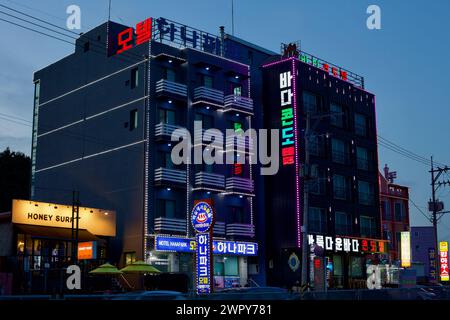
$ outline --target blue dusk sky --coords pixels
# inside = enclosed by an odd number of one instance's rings
[[[278,53],[281,43],[300,40],[303,50],[348,69],[365,77],[366,89],[376,95],[378,135],[428,159],[432,154],[438,162],[450,165],[450,150],[449,146],[450,128],[448,124],[450,117],[450,0],[421,1],[355,0],[283,0],[235,0],[235,35]],[[0,21],[2,45],[0,51],[0,151],[7,147],[30,155],[33,96],[32,76],[34,72],[71,53],[75,49],[72,45],[24,30]],[[157,17],[162,16],[208,32],[218,34],[220,25],[224,25],[227,32],[231,34],[231,0],[141,0],[113,0],[111,19],[116,22],[132,25],[150,16]],[[66,8],[73,3],[81,7],[82,33],[106,21],[108,16],[108,0],[63,0],[1,0],[0,4],[12,7],[64,27],[67,19]],[[398,172],[397,183],[409,186],[411,198],[423,212],[427,213],[427,202],[431,193],[429,167],[379,145],[379,158],[380,170],[386,162],[391,169]],[[367,7],[376,3],[381,9],[381,30],[370,30],[366,27]],[[410,202],[411,226],[430,225],[429,221]],[[441,220],[439,231],[441,239],[450,240],[450,214]],[[450,208],[450,186],[439,190],[438,196]],[[29,121],[17,120],[21,124],[5,120],[5,114]],[[14,20],[1,13],[0,18]],[[1,6],[0,11],[8,11]]]

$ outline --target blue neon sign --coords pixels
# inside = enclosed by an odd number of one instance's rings
[[[209,294],[211,291],[211,258],[212,258],[210,245],[211,243],[210,235],[206,233],[200,233],[196,235],[197,251],[196,250],[197,273],[197,294]]]

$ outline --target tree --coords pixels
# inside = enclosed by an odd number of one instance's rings
[[[20,152],[11,152],[9,148],[6,148],[6,150],[0,153],[0,212],[10,211],[12,206],[12,199],[29,199],[30,193],[30,188],[31,158]]]

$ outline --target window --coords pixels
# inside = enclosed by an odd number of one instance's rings
[[[314,135],[309,139],[308,144],[308,149],[311,155],[320,157],[324,157],[325,155],[325,137],[321,135]]]
[[[371,167],[370,165],[371,163],[371,159],[370,154],[368,149],[361,147],[357,147],[356,150],[357,164],[357,168],[360,170],[364,170],[368,171]]]
[[[172,110],[171,110],[160,108],[159,111],[159,122],[162,123],[175,125],[175,112]]]
[[[386,201],[381,201],[382,211],[382,215],[384,220],[389,220],[391,219],[390,210],[390,202],[385,200]]]
[[[344,141],[337,139],[333,138],[332,141],[332,158],[333,162],[339,163],[342,164],[347,164],[349,161],[349,152],[348,147]]]
[[[131,89],[138,87],[139,79],[139,69],[137,68],[133,68],[131,71]]]
[[[360,136],[367,136],[367,120],[365,116],[360,114],[355,114],[355,133]]]
[[[90,49],[90,42],[85,42],[84,45],[83,50],[84,48],[84,52],[88,52]]]
[[[212,128],[214,128],[214,118],[211,116],[204,114],[200,113],[196,113],[195,116],[195,121],[201,121],[202,123],[202,127],[204,130]]]
[[[159,167],[161,167],[170,169],[174,169],[175,167],[174,163],[172,161],[170,152],[160,152],[158,153],[158,157]]]
[[[399,222],[403,221],[404,215],[403,204],[400,202],[396,202],[394,205],[395,217],[395,221]]]
[[[176,74],[175,70],[174,70],[170,68],[165,68],[164,71],[164,79],[172,82],[176,82]]]
[[[208,75],[203,75],[202,80],[202,85],[205,87],[209,88],[213,88],[213,77]]]
[[[175,201],[172,200],[158,199],[158,208],[157,206],[159,217],[171,218],[175,218],[176,217],[175,210]]]
[[[232,208],[231,206],[231,211],[232,223],[245,223],[245,218],[244,209],[243,207],[233,206]]]
[[[132,131],[138,127],[138,110],[136,109],[130,111],[130,123],[129,127],[130,131]]]
[[[333,190],[334,198],[337,199],[347,200],[349,192],[349,185],[347,181],[346,177],[339,175],[333,175]]]
[[[362,237],[367,237],[371,238],[372,237],[376,237],[376,223],[374,217],[362,216],[360,218],[360,233]]]
[[[373,205],[374,201],[374,188],[373,184],[370,183],[365,181],[358,181],[358,189],[359,203],[365,205]]]
[[[309,223],[308,227],[310,232],[322,233],[326,233],[326,211],[324,208],[320,208],[310,207],[309,210],[308,223]]]
[[[305,113],[313,113],[317,112],[318,106],[317,100],[318,100],[316,95],[310,92],[306,91],[304,91],[303,94],[303,108]]]
[[[125,257],[125,264],[128,265],[132,264],[132,263],[136,262],[136,252],[126,252],[124,253]]]
[[[336,211],[335,214],[335,233],[338,235],[351,235],[352,233],[352,220],[351,215],[345,212],[340,212]]]
[[[315,165],[311,167],[311,173],[314,178],[315,176],[315,180],[310,183],[309,188],[309,192],[316,195],[324,195],[326,192],[326,174],[325,170],[321,169],[319,169],[317,165]]]
[[[331,115],[330,120],[330,124],[337,127],[344,128],[345,124],[345,120],[344,122],[345,117],[344,113],[343,108],[339,105],[332,103],[330,106],[330,113]]]

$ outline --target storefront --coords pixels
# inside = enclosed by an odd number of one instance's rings
[[[258,247],[257,243],[214,239],[213,242],[213,263],[214,287],[216,291],[225,288],[240,287],[248,285],[255,265],[257,265],[257,261]],[[149,260],[148,262],[158,267],[161,271],[186,273],[190,278],[192,283],[195,272],[195,239],[167,236],[156,236]]]
[[[387,241],[378,239],[357,238],[324,236],[322,235],[312,234],[308,236],[308,242],[310,246],[310,279],[310,283],[313,287],[318,285],[317,280],[323,279],[327,288],[338,289],[363,289],[367,288],[367,270],[368,266],[381,264],[380,256],[387,252]],[[317,273],[323,273],[324,277],[317,277]]]
[[[75,223],[72,230],[72,206],[24,200],[13,200],[12,212],[3,214],[0,223],[1,232],[5,238],[2,242],[0,252],[6,262],[3,267],[7,272],[13,273],[14,281],[16,290],[24,292],[35,290],[45,290],[52,286],[52,277],[56,281],[60,278],[64,269],[69,265],[74,264],[75,258],[83,271],[88,271],[90,267],[96,265],[100,261],[106,261],[108,254],[108,240],[116,235],[115,211],[83,207],[78,207],[78,230]]]

